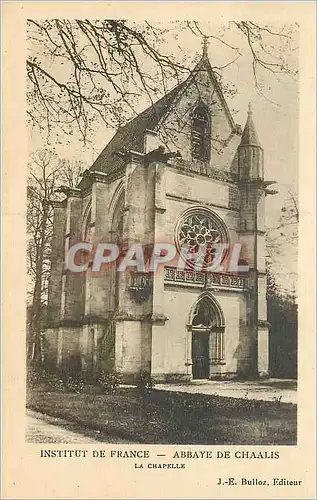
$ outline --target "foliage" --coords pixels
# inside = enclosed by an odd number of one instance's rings
[[[99,386],[101,387],[104,393],[109,394],[116,394],[118,391],[121,379],[121,375],[117,372],[114,370],[110,371],[102,370],[99,376],[98,381]]]
[[[120,126],[135,115],[141,97],[146,97],[149,104],[192,73],[192,63],[188,58],[184,45],[190,39],[194,43],[205,38],[211,45],[211,52],[218,54],[220,47],[224,52],[223,63],[213,67],[218,79],[222,79],[228,67],[238,68],[237,60],[244,57],[250,66],[250,72],[253,76],[256,89],[261,95],[270,90],[270,85],[264,86],[264,75],[272,76],[275,84],[285,76],[294,77],[298,71],[291,66],[291,57],[297,48],[297,25],[262,25],[249,21],[236,21],[223,26],[215,26],[210,23],[193,21],[176,21],[167,23],[151,22],[138,23],[121,19],[82,20],[52,19],[40,20],[28,19],[29,54],[27,60],[28,87],[27,91],[28,113],[31,124],[49,135],[54,128],[59,138],[73,134],[76,128],[84,142],[95,134],[96,120],[102,120],[109,127]],[[234,84],[229,83],[227,91],[229,95],[235,93]],[[179,50],[179,57],[170,50]],[[224,90],[226,85],[222,82]]]
[[[155,384],[154,383],[154,379],[152,378],[150,373],[146,371],[141,371],[137,379],[137,387],[141,395],[148,395],[152,393]]]
[[[68,375],[59,370],[55,371],[55,372],[47,370],[43,365],[37,365],[29,362],[27,370],[27,387],[30,389],[45,389],[51,392],[59,392],[82,393],[85,387],[85,383],[83,377],[79,374]]]
[[[83,378],[79,376],[75,377],[74,376],[70,376],[65,379],[65,388],[66,392],[76,393],[78,394],[83,392],[85,386]]]
[[[27,366],[26,380],[27,386],[27,387],[33,389],[31,388],[36,388],[39,384],[41,380],[41,372],[37,369],[36,369],[34,365],[31,364]]]
[[[296,296],[297,274],[296,264],[297,256],[299,214],[298,195],[289,189],[288,195],[283,204],[277,224],[267,234],[267,314],[270,325],[270,371],[273,377],[286,377],[293,378],[297,376],[297,347],[298,325],[298,314]],[[291,259],[295,259],[295,265],[292,265]],[[288,277],[288,283],[284,277]],[[281,276],[284,278],[282,283]]]
[[[270,326],[270,371],[273,377],[295,378],[297,375],[297,349],[298,327],[298,307],[294,295],[290,293],[283,293],[276,284],[274,278],[269,272],[268,277],[269,284],[267,297],[268,319]]]
[[[65,381],[59,374],[51,373],[46,373],[44,377],[45,382],[49,391],[52,392],[64,392],[65,390]]]

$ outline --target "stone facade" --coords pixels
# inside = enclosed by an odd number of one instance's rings
[[[55,203],[54,235],[52,246],[52,266],[49,293],[47,339],[47,363],[65,370],[80,370],[88,375],[96,375],[103,369],[120,371],[126,381],[131,381],[142,371],[150,372],[157,381],[187,381],[194,378],[231,377],[256,377],[268,373],[268,326],[266,320],[266,300],[264,202],[270,182],[264,181],[263,151],[257,138],[250,109],[244,131],[234,123],[205,53],[188,80],[119,131],[86,174],[77,189],[68,189],[66,201]],[[99,272],[93,272],[91,262],[86,273],[72,273],[63,265],[65,253],[73,245],[81,241],[96,243],[117,243],[124,252],[135,242],[150,247],[155,243],[174,243],[179,223],[191,209],[195,213],[202,209],[218,220],[229,234],[231,244],[242,243],[242,258],[250,267],[246,274],[229,271],[225,260],[223,273],[215,273],[189,269],[178,270],[173,262],[165,266],[161,265],[156,273],[129,271],[118,273],[115,264],[104,265]],[[147,154],[163,145],[167,151],[179,150],[182,155],[170,155],[169,159]],[[205,127],[200,137],[199,127],[193,132],[194,120],[201,121]],[[199,147],[207,147],[208,155],[198,159]],[[208,122],[196,113],[198,108],[208,114]]]

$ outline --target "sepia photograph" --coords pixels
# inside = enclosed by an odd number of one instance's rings
[[[28,140],[26,230],[27,289],[26,294],[26,443],[88,443],[202,445],[297,445],[298,275],[298,230],[300,221],[298,175],[299,135],[299,24],[283,22],[272,15],[271,22],[250,20],[222,22],[220,18],[179,20],[118,18],[38,18],[27,19],[26,86]],[[273,458],[274,449],[248,450],[256,458]]]
[[[2,371],[2,496],[5,500],[206,499],[316,499],[316,358],[315,285],[316,41],[315,4],[309,1],[297,2],[144,1],[4,2],[2,10]]]

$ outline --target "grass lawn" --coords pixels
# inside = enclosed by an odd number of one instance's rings
[[[63,393],[34,390],[29,392],[27,404],[28,408],[48,415],[64,419],[75,424],[85,433],[85,429],[98,431],[98,439],[103,440],[103,436],[111,435],[137,442],[151,444],[197,444],[282,445],[296,445],[297,409],[295,405],[283,403],[227,398],[211,395],[180,393],[155,390],[148,396],[140,396],[136,389],[121,389],[116,395]]]

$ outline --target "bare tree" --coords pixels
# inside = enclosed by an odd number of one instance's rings
[[[291,190],[288,190],[288,195],[281,209],[279,218],[275,227],[271,228],[267,231],[267,263],[269,274],[269,290],[277,287],[277,275],[286,273],[289,277],[293,276],[293,287],[296,288],[297,275],[297,271],[291,269],[290,258],[297,260],[298,233],[299,217],[299,213],[298,194]],[[283,291],[295,297],[295,289]]]
[[[267,241],[268,255],[269,259],[274,259],[274,254],[281,254],[283,251],[283,247],[286,242],[296,247],[298,243],[298,231],[299,215],[298,194],[293,192],[292,190],[288,190],[288,195],[280,211],[280,215],[276,225],[268,231],[268,237]]]
[[[28,113],[31,124],[49,134],[58,127],[57,136],[73,134],[76,129],[84,143],[91,137],[96,120],[101,120],[109,127],[119,126],[135,115],[140,97],[146,97],[149,103],[189,75],[192,68],[192,61],[187,62],[185,53],[182,61],[177,61],[175,55],[167,52],[166,37],[173,35],[176,42],[185,30],[187,36],[205,38],[213,45],[210,49],[219,52],[219,46],[226,50],[223,65],[213,67],[215,73],[220,80],[226,69],[237,61],[244,53],[248,55],[257,91],[263,95],[265,90],[264,75],[269,74],[278,79],[286,75],[294,78],[297,70],[291,66],[288,57],[296,48],[297,39],[295,35],[298,26],[293,25],[281,26],[279,30],[269,25],[260,25],[250,21],[233,22],[217,30],[210,25],[193,21],[150,24],[146,21],[138,24],[131,21],[110,19],[100,20],[71,20],[59,19],[39,20],[29,19],[28,27],[29,55],[27,59],[28,93]],[[234,85],[222,85],[229,94],[235,92]],[[239,43],[232,43],[232,34]]]
[[[27,232],[28,236],[27,249],[27,263],[30,282],[29,300],[30,304],[29,335],[28,358],[38,362],[41,357],[40,337],[42,325],[43,311],[47,298],[48,279],[50,270],[50,263],[51,243],[53,228],[53,215],[50,201],[57,198],[56,190],[62,185],[67,185],[72,187],[77,184],[80,177],[85,168],[84,164],[79,161],[71,162],[59,159],[55,153],[50,150],[40,150],[32,156],[29,166],[29,172],[27,188]]]

